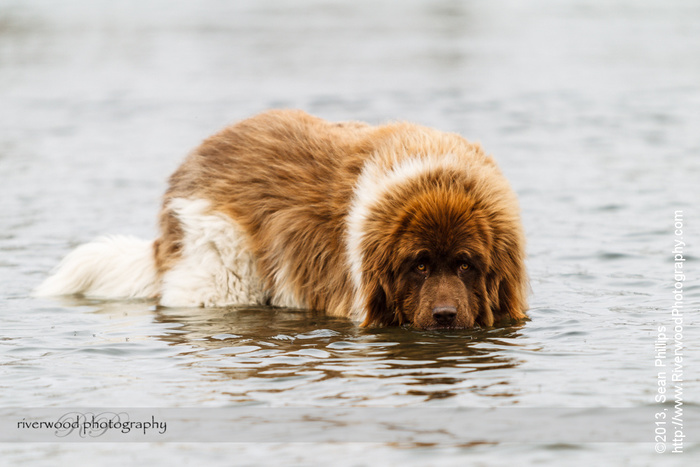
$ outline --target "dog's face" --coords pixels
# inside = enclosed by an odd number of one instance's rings
[[[422,329],[461,328],[473,328],[481,316],[489,312],[482,307],[486,300],[483,268],[489,257],[486,247],[490,240],[487,236],[487,224],[476,207],[463,204],[464,200],[441,196],[439,210],[424,208],[425,204],[414,204],[402,221],[404,228],[396,240],[394,249],[395,259],[392,269],[393,280],[389,285],[387,292],[393,299],[398,320]],[[427,203],[424,198],[417,203]]]
[[[479,201],[466,190],[447,186],[443,189],[430,189],[406,199],[397,210],[397,203],[392,203],[394,211],[377,212],[368,237],[365,275],[368,293],[368,313],[365,324],[408,324],[421,329],[454,329],[490,326],[500,317],[522,317],[525,306],[523,285],[525,281],[521,233],[517,223],[489,210],[492,206]]]
[[[477,294],[474,289],[479,278],[474,264],[469,257],[463,254],[439,254],[423,251],[418,254],[416,258],[406,260],[402,266],[395,283],[396,311],[401,314],[402,320],[422,329],[461,328],[469,328],[474,326],[478,308]]]

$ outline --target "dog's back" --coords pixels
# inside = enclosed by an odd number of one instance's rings
[[[182,303],[168,292],[182,289],[191,279],[192,267],[185,267],[191,256],[201,257],[202,251],[190,252],[193,244],[204,242],[204,233],[209,236],[207,242],[214,245],[231,264],[246,263],[246,271],[235,277],[225,274],[229,289],[251,289],[218,301],[230,303],[258,303],[267,301],[273,305],[332,310],[345,308],[352,292],[343,264],[344,258],[344,219],[354,183],[369,152],[362,142],[377,129],[358,123],[330,123],[299,111],[271,111],[231,126],[208,139],[188,157],[179,169],[172,175],[161,213],[161,237],[155,241],[156,266],[163,283],[163,304]],[[212,227],[201,233],[193,232],[203,222],[183,216],[183,208],[197,202],[202,215],[221,219],[219,230],[231,229],[229,233],[218,238],[211,238]]]
[[[190,154],[171,177],[160,215],[160,236],[152,243],[128,237],[106,237],[80,247],[65,258],[55,273],[36,290],[38,295],[80,294],[100,298],[157,298],[165,306],[219,306],[237,304],[270,303],[274,305],[333,310],[348,307],[352,288],[344,268],[336,263],[344,260],[343,222],[355,181],[371,149],[367,138],[378,129],[359,122],[330,123],[300,111],[275,109],[228,127],[206,140]],[[346,293],[328,294],[329,289]]]

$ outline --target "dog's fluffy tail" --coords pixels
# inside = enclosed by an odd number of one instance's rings
[[[153,242],[143,240],[129,236],[108,236],[80,246],[69,254],[58,266],[54,273],[35,290],[35,296],[53,296],[79,294],[89,297],[109,299],[126,298],[148,298],[157,296],[157,278],[153,248]]]

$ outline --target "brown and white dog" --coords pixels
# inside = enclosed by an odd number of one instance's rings
[[[122,236],[106,237],[80,247],[66,257],[57,270],[37,291],[39,295],[81,294],[100,298],[156,298],[161,306],[208,307],[256,304],[323,310],[331,315],[349,317],[368,325],[410,325],[425,329],[488,326],[525,317],[527,281],[524,263],[524,239],[516,197],[494,162],[480,147],[459,136],[407,123],[372,126],[357,122],[331,123],[298,111],[270,111],[231,126],[204,141],[171,176],[160,215],[160,236],[153,242]]]

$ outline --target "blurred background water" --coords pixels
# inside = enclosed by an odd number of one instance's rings
[[[0,404],[4,407],[229,407],[244,403],[264,406],[499,407],[632,407],[652,405],[656,391],[654,348],[658,325],[671,326],[675,211],[682,211],[687,280],[684,284],[685,403],[698,404],[698,212],[700,169],[700,4],[694,1],[634,0],[433,1],[205,0],[199,2],[2,0],[0,10]],[[162,310],[147,302],[110,303],[84,299],[36,300],[29,294],[68,250],[105,232],[155,237],[155,220],[166,179],[190,149],[222,126],[272,107],[300,108],[329,120],[410,120],[477,139],[493,154],[519,195],[527,237],[532,292],[529,322],[512,328],[444,333],[397,329],[361,329],[351,323],[302,311],[266,309]],[[123,464],[125,459],[172,464],[186,460],[211,464],[497,465],[516,456],[523,465],[692,465],[700,456],[696,438],[681,458],[653,454],[652,419],[645,444],[471,444],[447,447],[378,444],[41,444],[0,445],[0,456],[13,464]]]

